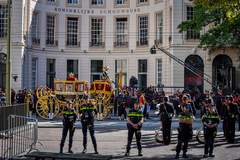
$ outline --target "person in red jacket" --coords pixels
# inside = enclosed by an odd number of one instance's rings
[[[13,89],[12,87],[11,90],[11,103],[14,104],[15,99],[15,95],[16,95],[14,90]]]

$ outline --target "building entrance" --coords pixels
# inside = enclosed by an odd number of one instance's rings
[[[201,93],[203,93],[203,79],[190,71],[186,68],[184,70],[184,87],[189,89],[190,90],[197,88],[198,88]],[[202,72],[197,74],[203,75],[201,73],[205,72],[204,71],[204,66],[203,61],[201,57],[197,55],[191,55],[186,58],[185,63],[186,63],[194,67],[200,71]]]
[[[224,92],[230,92],[224,94],[229,94],[231,91],[235,89],[235,67],[233,67],[232,61],[230,57],[226,55],[222,54],[216,56],[213,61],[212,67],[213,75],[213,82],[220,87],[218,88]]]

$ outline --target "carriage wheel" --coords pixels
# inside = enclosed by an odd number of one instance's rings
[[[108,115],[108,110],[107,106],[104,106],[103,113],[102,112],[103,118],[104,120]]]
[[[43,95],[44,97],[44,93],[48,91],[50,91],[50,89],[46,86],[41,86],[43,85],[39,86],[36,90],[36,94],[38,99],[40,99]]]
[[[105,105],[102,113],[102,117],[103,121],[107,116],[108,114],[108,110],[106,106]],[[97,114],[94,113],[95,120],[98,120]]]
[[[39,116],[44,119],[49,119],[49,115],[48,110],[49,112],[47,101],[47,97],[49,96],[43,96],[37,101],[36,106],[36,110]],[[55,118],[57,114],[58,116],[59,110],[59,102],[56,102],[55,105],[55,111],[54,116]]]
[[[65,102],[61,102],[58,104],[60,104],[58,108],[59,112],[58,110],[58,114],[56,114],[55,113],[54,118],[57,117],[61,116],[63,113],[64,107],[65,109],[66,103]]]

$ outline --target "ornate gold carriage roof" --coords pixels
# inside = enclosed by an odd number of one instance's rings
[[[76,77],[74,77],[74,73],[73,75],[72,73],[68,75],[70,76],[66,78],[65,81],[61,81],[57,80],[54,79],[54,90],[56,95],[82,95],[86,93],[87,93],[88,83],[88,81],[78,81]]]

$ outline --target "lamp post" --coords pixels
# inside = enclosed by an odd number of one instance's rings
[[[7,33],[7,53],[6,70],[6,104],[9,105],[11,104],[11,89],[10,91],[11,87],[11,22],[12,18],[11,14],[12,0],[8,0],[8,16]]]
[[[221,69],[220,68],[220,72],[222,79],[222,90],[224,87],[224,85],[226,73],[226,70],[223,65]]]

